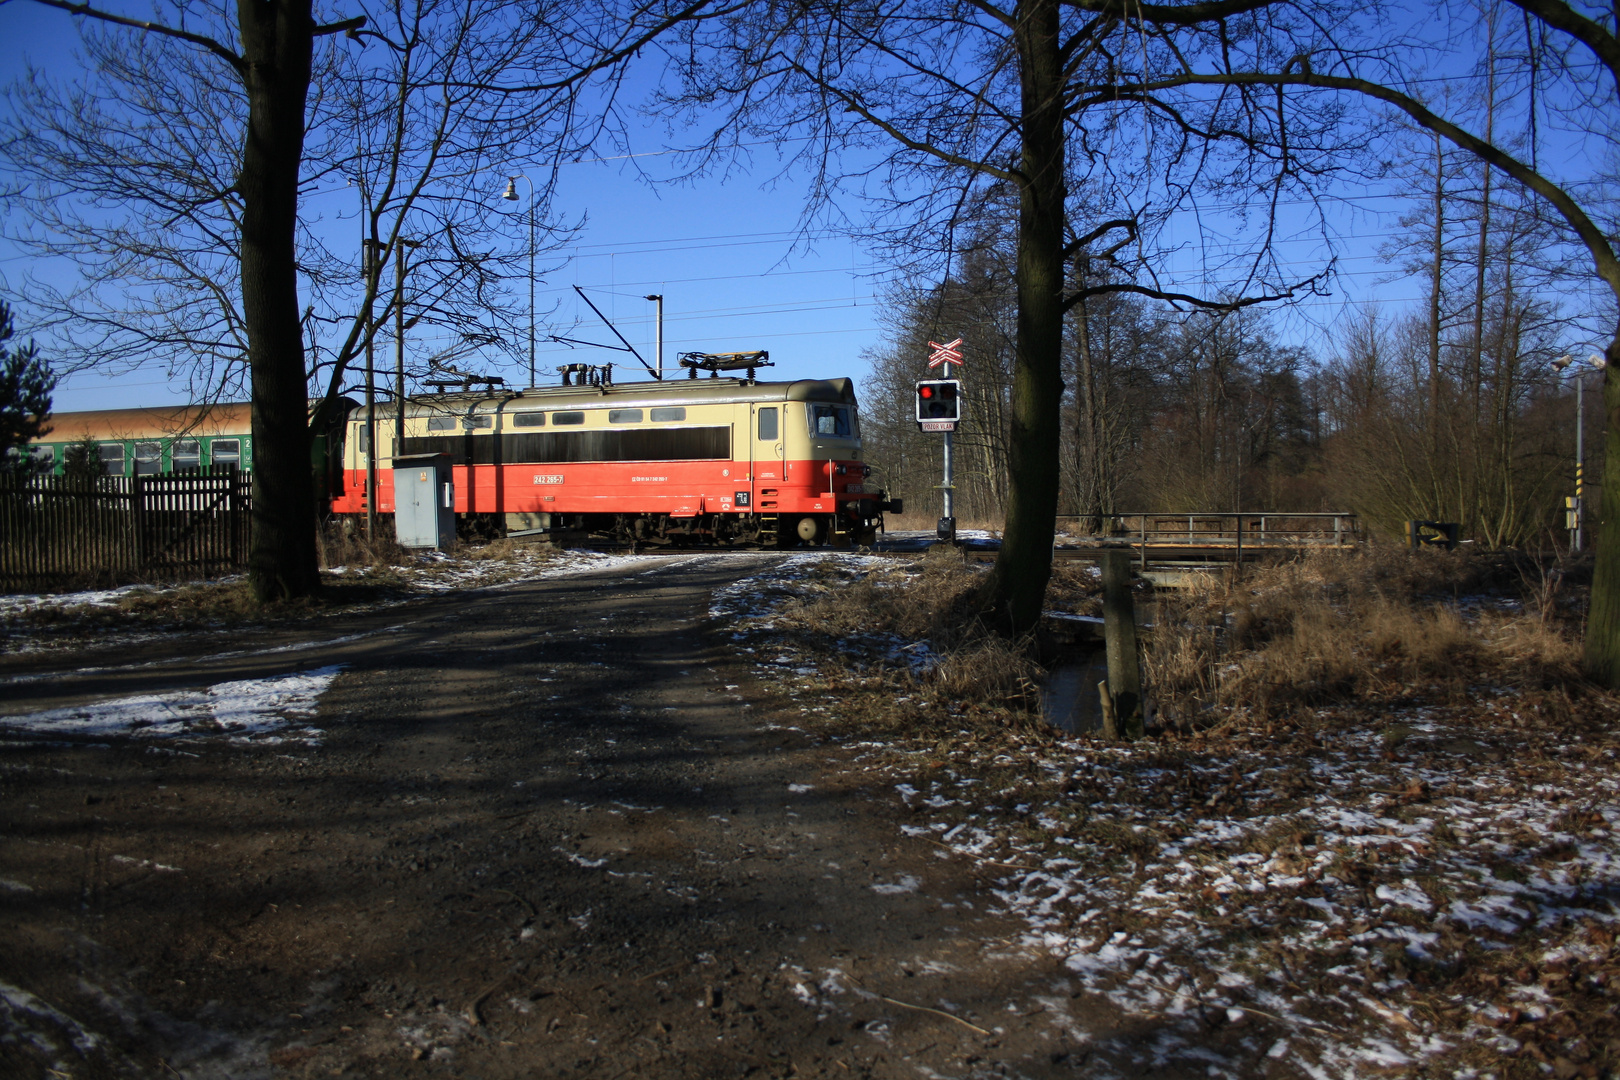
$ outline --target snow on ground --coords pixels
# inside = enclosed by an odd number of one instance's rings
[[[402,580],[406,586],[433,593],[585,573],[634,568],[656,561],[656,557],[612,555],[582,550],[550,551],[522,546],[502,558],[487,558],[430,551],[415,554],[405,563],[387,568],[388,573]],[[134,597],[161,597],[201,586],[233,586],[246,580],[241,574],[200,582],[165,584],[135,584],[114,588],[59,593],[0,595],[0,620],[51,609],[116,609]],[[368,578],[379,573],[368,566],[335,566],[322,573],[345,578]]]
[[[136,584],[112,589],[89,590],[51,594],[22,594],[0,595],[0,618],[12,617],[44,609],[99,608],[118,608],[123,600],[141,594],[173,592],[184,586],[159,586]],[[212,580],[209,584],[228,585],[245,580],[241,575]]]
[[[1488,1063],[1514,1055],[1560,1077],[1598,1076],[1583,1031],[1567,1004],[1593,997],[1610,1017],[1615,936],[1620,929],[1620,766],[1612,739],[1574,734],[1551,745],[1541,725],[1523,723],[1513,694],[1482,689],[1469,705],[1394,708],[1378,716],[1319,709],[1279,736],[1126,744],[1059,738],[962,739],[957,751],[896,741],[861,744],[858,765],[888,783],[917,816],[903,829],[979,865],[1001,904],[1027,927],[1021,944],[1060,959],[1080,986],[1133,1013],[1171,1021],[1151,1050],[1152,1064],[1207,1057],[1210,1076],[1241,1076],[1246,1067],[1200,1046],[1214,1027],[1231,1027],[1253,1061],[1283,1056],[1312,1077],[1373,1077],[1422,1068],[1457,1077],[1499,1076]],[[813,715],[837,710],[817,677],[817,657],[778,633],[771,613],[790,597],[833,588],[871,569],[871,559],[800,555],[717,594],[714,614],[731,619],[741,650]],[[1525,966],[1518,975],[1469,977],[1505,957]],[[886,643],[890,654],[926,643]],[[848,660],[849,643],[827,644]]]
[[[551,551],[528,547],[519,547],[507,557],[498,559],[467,558],[434,551],[420,553],[410,564],[394,566],[392,570],[419,588],[434,592],[450,591],[596,572],[634,569],[656,560],[655,556],[614,555],[582,550]]]
[[[0,717],[0,731],[45,737],[171,739],[186,741],[221,739],[238,744],[271,745],[290,742],[317,746],[323,732],[307,725],[316,712],[318,700],[346,665],[336,665],[264,679],[240,680],[162,694],[130,696],[23,715]],[[27,745],[9,741],[3,745]]]

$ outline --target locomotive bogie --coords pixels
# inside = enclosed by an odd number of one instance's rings
[[[501,394],[447,394],[411,402],[405,413],[402,454],[442,453],[450,456],[457,515],[491,515],[511,533],[587,533],[640,542],[782,544],[868,541],[880,523],[882,493],[866,490],[855,398],[849,379],[779,383],[711,378],[699,381],[551,387]],[[342,490],[332,507],[336,513],[364,513],[368,460],[365,410],[350,414]],[[392,461],[397,420],[391,405],[377,409],[377,510],[393,511]]]

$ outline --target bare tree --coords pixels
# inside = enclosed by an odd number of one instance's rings
[[[87,274],[82,288],[35,288],[35,299],[82,349],[127,362],[156,356],[177,370],[198,372],[198,389],[216,392],[243,379],[251,388],[255,453],[252,588],[260,600],[307,595],[318,590],[308,402],[313,375],[330,401],[377,324],[378,260],[364,274],[307,212],[313,190],[343,178],[356,186],[363,226],[350,233],[389,254],[411,239],[410,288],[394,292],[422,317],[458,335],[496,336],[500,277],[518,258],[524,233],[489,214],[500,180],[515,172],[537,173],[528,214],[545,221],[548,167],[580,151],[601,119],[619,64],[679,21],[707,9],[708,0],[596,5],[403,2],[329,24],[318,24],[310,0],[240,0],[232,12],[192,0],[172,0],[149,22],[64,0],[36,0],[93,23],[83,41],[96,81],[83,87],[35,71],[13,92],[6,151],[24,189],[18,203],[32,218],[16,238],[42,251],[74,256]],[[319,349],[321,325],[337,327],[335,346]],[[318,342],[306,357],[305,332]]]
[[[1196,283],[1185,289],[1162,277],[1165,255],[1188,242],[1179,214],[1211,196],[1227,202],[1236,190],[1274,201],[1308,188],[1327,163],[1312,135],[1313,120],[1285,116],[1260,97],[1239,93],[1193,113],[1162,107],[1148,95],[1091,92],[1138,52],[1220,51],[1225,38],[1267,33],[1251,14],[1261,0],[1165,5],[1024,0],[910,0],[880,5],[863,0],[814,0],[789,6],[763,0],[730,19],[698,27],[679,66],[685,92],[669,101],[708,118],[717,106],[726,112],[722,128],[700,153],[700,165],[719,166],[747,138],[801,139],[795,159],[811,170],[813,194],[835,208],[837,194],[855,192],[874,201],[893,253],[937,274],[956,249],[957,230],[998,189],[1016,209],[1014,366],[1008,400],[1006,528],[1000,553],[982,595],[983,608],[1003,629],[1019,634],[1036,625],[1050,568],[1051,539],[1060,487],[1063,328],[1067,314],[1088,297],[1130,292],[1186,305],[1224,308],[1283,297],[1307,285],[1272,261],[1268,224],[1210,244]],[[1083,258],[1111,274],[1073,278],[1067,267]]]
[[[1274,42],[1242,42],[1220,54],[1182,55],[1158,66],[1129,64],[1092,88],[1098,94],[1201,96],[1265,90],[1298,101],[1377,101],[1443,139],[1527,191],[1607,292],[1604,401],[1609,417],[1620,411],[1620,254],[1612,238],[1620,231],[1611,162],[1620,138],[1615,122],[1620,101],[1620,39],[1614,30],[1612,8],[1553,0],[1508,0],[1518,10],[1522,45],[1514,65],[1493,46],[1499,30],[1491,11],[1440,5],[1432,17],[1446,20],[1441,29],[1418,22],[1405,35],[1392,35],[1381,5],[1367,5],[1360,16],[1317,21],[1322,29],[1311,38],[1293,38],[1283,50]],[[1605,465],[1596,529],[1596,564],[1585,648],[1587,673],[1608,687],[1620,686],[1620,425],[1609,424],[1605,433]],[[1437,107],[1414,88],[1437,65],[1471,71],[1478,55],[1492,56],[1483,108]],[[1539,147],[1550,129],[1561,139],[1558,155],[1543,157]],[[1292,0],[1264,0],[1271,8],[1295,10]],[[1500,110],[1510,100],[1517,107],[1510,123]]]

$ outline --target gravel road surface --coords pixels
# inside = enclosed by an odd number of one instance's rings
[[[970,866],[898,830],[907,808],[854,767],[860,734],[806,734],[774,686],[756,680],[708,615],[711,594],[778,556],[729,554],[625,561],[611,569],[452,595],[281,631],[6,658],[0,672],[0,1074],[9,1077],[624,1076],[935,1077],[1111,1075],[1097,1042],[1152,1044],[1152,1026],[1073,995],[1057,962],[1013,947],[1019,930]],[[18,717],[84,713],[110,698],[157,716],[134,733],[88,722],[71,737],[26,732]],[[233,728],[219,687],[279,688],[295,714],[260,729]]]

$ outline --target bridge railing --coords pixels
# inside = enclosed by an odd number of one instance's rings
[[[1187,546],[1191,547],[1352,546],[1365,540],[1356,514],[1345,512],[1284,513],[1280,512],[1242,512],[1149,513],[1139,512],[1084,516],[1058,516],[1057,528],[1060,538],[1131,543],[1159,547]]]

